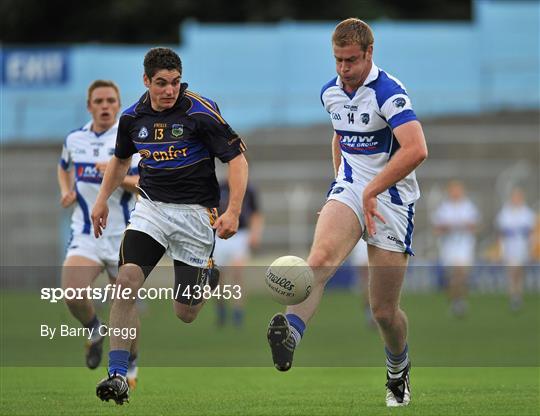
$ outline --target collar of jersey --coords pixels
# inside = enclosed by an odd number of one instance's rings
[[[92,133],[98,138],[104,135],[104,134],[112,129],[117,128],[118,126],[118,121],[115,122],[110,128],[99,133],[96,132],[92,130],[91,129],[93,121],[91,119],[88,123],[83,126],[82,130],[85,131]]]
[[[369,73],[364,82],[362,86],[364,87],[366,86],[377,79],[379,75],[379,69],[374,62],[372,62],[372,66]],[[344,93],[348,95],[352,100],[356,94],[357,90],[350,94],[345,91],[343,87],[343,84],[340,77],[338,75],[336,82],[337,85],[341,88]]]
[[[163,115],[181,109],[184,104],[185,92],[188,87],[188,83],[182,83],[180,89],[179,95],[177,100],[174,105],[170,109],[164,110],[159,112],[154,110],[151,106],[150,100],[149,96],[148,91],[143,94],[139,100],[136,112],[141,114],[158,115],[156,114]]]

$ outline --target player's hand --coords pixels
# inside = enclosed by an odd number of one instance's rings
[[[366,223],[366,226],[369,236],[372,236],[376,234],[376,223],[375,218],[379,219],[382,223],[386,224],[386,221],[382,215],[377,209],[377,201],[376,194],[371,193],[367,186],[363,194],[363,211]]]
[[[67,192],[62,194],[60,199],[60,203],[63,208],[67,208],[75,202],[77,198],[76,192],[73,190]]]
[[[103,176],[105,173],[108,163],[109,162],[99,162],[95,164],[95,166],[99,173]]]
[[[218,237],[223,239],[227,239],[233,236],[237,232],[239,224],[239,216],[227,211],[217,219],[213,226],[214,229],[216,229]]]
[[[94,237],[99,238],[102,234],[104,229],[106,228],[109,209],[106,201],[102,202],[98,200],[94,206],[92,210],[91,218],[92,220],[94,231]]]

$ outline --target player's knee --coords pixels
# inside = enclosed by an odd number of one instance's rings
[[[323,284],[327,282],[333,274],[335,268],[333,264],[334,259],[332,257],[332,253],[328,250],[321,248],[313,250],[312,251],[309,256],[308,263],[315,273],[315,280]]]
[[[384,307],[379,307],[374,304],[371,308],[373,318],[381,328],[388,328],[392,326],[395,319],[396,314],[396,310],[392,308]]]
[[[118,277],[116,279],[116,285],[125,288],[129,288],[133,290],[136,290],[140,288],[144,282],[144,275],[142,270],[139,266],[132,264],[126,264],[128,265],[123,265],[120,269]]]
[[[175,310],[176,316],[185,323],[192,323],[196,318],[198,314],[198,310],[196,310],[193,308],[189,307],[185,305],[181,305],[181,307],[176,307]]]
[[[70,297],[68,298],[64,298],[64,301],[66,305],[70,310],[79,308],[83,306],[87,301],[87,298],[81,299],[77,297]]]

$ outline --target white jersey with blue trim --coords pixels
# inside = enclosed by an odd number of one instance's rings
[[[349,95],[344,89],[339,75],[324,85],[321,91],[321,100],[324,107],[330,115],[334,130],[338,136],[341,150],[341,162],[336,180],[346,181],[364,187],[381,171],[400,146],[393,133],[393,129],[405,123],[417,119],[406,91],[401,82],[373,65],[363,85],[359,87],[355,93]],[[399,205],[411,204],[421,196],[414,171],[379,196]]]
[[[502,247],[503,251],[503,256],[507,262],[515,261],[520,264],[528,259],[530,250],[530,237],[533,231],[535,223],[535,216],[533,211],[526,205],[514,206],[510,204],[506,204],[501,210],[496,218],[496,224],[501,236]]]
[[[115,149],[118,123],[114,124],[110,129],[102,133],[97,134],[91,130],[91,121],[83,127],[68,134],[65,140],[59,164],[66,172],[74,168],[75,184],[75,189],[77,196],[77,205],[73,211],[71,228],[74,233],[91,234],[92,228],[90,216],[92,208],[95,203],[103,177],[96,167],[96,163],[108,162],[114,153]],[[107,226],[102,235],[106,236],[121,235],[124,231],[129,219],[130,214],[135,204],[135,195],[120,187],[113,192],[109,200],[109,212]],[[129,174],[137,175],[137,167],[140,156],[136,153],[132,159],[132,164]]]

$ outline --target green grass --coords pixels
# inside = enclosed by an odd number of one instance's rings
[[[270,368],[145,368],[141,370],[139,387],[132,393],[130,403],[120,406],[99,401],[94,395],[97,373],[81,368],[4,368],[2,372],[1,415],[117,415],[121,414],[140,415],[356,415],[394,415],[398,414],[431,415],[539,415],[539,368],[412,368],[413,400],[408,408],[388,409],[384,407],[383,368],[294,368],[288,373],[280,373]]]
[[[459,367],[500,366],[540,366],[540,299],[539,295],[527,296],[523,310],[518,313],[510,313],[505,295],[471,296],[469,316],[461,320],[449,316],[446,298],[440,294],[405,295],[402,304],[409,317],[409,340],[411,355],[416,366],[432,367],[437,366]],[[214,303],[207,304],[194,323],[187,325],[178,320],[172,310],[172,301],[149,301],[141,314],[141,361],[145,366],[210,367],[251,367],[270,365],[265,335],[268,319],[280,308],[264,296],[255,296],[248,299],[245,327],[241,330],[230,327],[218,330],[215,326]],[[2,366],[75,366],[84,365],[82,354],[83,339],[71,337],[48,339],[40,336],[40,325],[44,323],[54,327],[64,323],[78,326],[63,303],[50,304],[40,300],[38,294],[8,293],[1,295],[0,360]],[[296,365],[320,367],[380,366],[383,360],[381,342],[377,332],[365,327],[361,303],[358,297],[347,293],[330,292],[325,295],[319,311],[310,324],[295,359]],[[102,309],[99,315],[107,320],[108,312]]]
[[[83,338],[57,338],[50,340],[40,337],[40,324],[57,325],[64,323],[76,325],[63,304],[49,304],[39,299],[38,293],[14,293],[1,294],[0,359],[0,379],[1,415],[18,414],[155,414],[215,415],[244,414],[269,415],[398,414],[433,415],[539,415],[540,401],[540,296],[527,295],[524,309],[516,314],[509,311],[507,299],[504,295],[471,296],[469,316],[460,320],[449,317],[446,299],[440,294],[406,294],[402,302],[410,321],[410,351],[413,362],[413,402],[409,408],[388,410],[384,406],[384,355],[378,334],[364,325],[361,303],[356,295],[336,292],[328,292],[295,355],[295,368],[284,374],[273,370],[265,335],[268,319],[279,308],[263,295],[248,298],[246,321],[243,330],[227,327],[219,330],[215,328],[214,304],[207,304],[195,324],[185,325],[173,315],[171,301],[149,301],[141,314],[140,383],[129,404],[123,407],[101,402],[95,397],[95,383],[105,375],[104,367],[92,372],[83,367]],[[107,318],[106,310],[100,310],[100,316]]]

